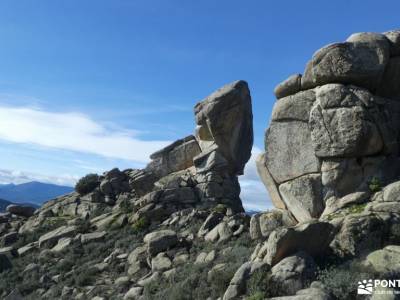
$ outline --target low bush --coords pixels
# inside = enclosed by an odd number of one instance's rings
[[[73,277],[74,277],[75,285],[83,287],[83,286],[87,286],[93,284],[95,281],[95,276],[98,272],[95,268],[91,267],[87,268],[80,268],[75,271]]]
[[[358,282],[367,279],[374,278],[375,274],[370,270],[356,262],[348,262],[338,266],[331,266],[324,269],[320,270],[317,276],[318,280],[322,282],[328,292],[330,293],[337,299],[349,300],[356,299],[356,295]]]
[[[142,217],[140,218],[132,224],[132,228],[135,233],[141,232],[145,230],[148,226],[149,224],[148,220],[144,217]]]
[[[373,177],[368,184],[368,186],[371,192],[374,193],[380,191],[382,188],[382,184],[379,178],[375,177]]]
[[[264,297],[260,299],[264,299],[267,291],[267,274],[263,268],[262,268],[255,271],[247,282],[246,285],[246,291],[249,296],[249,299],[257,299],[261,296]]]
[[[264,300],[265,298],[264,293],[260,292],[256,292],[258,293],[253,294],[250,296],[245,299],[247,300]]]
[[[97,187],[98,187],[100,183],[99,180],[99,176],[96,174],[88,174],[80,179],[76,184],[75,187],[76,192],[77,192],[82,195],[84,195],[91,192]]]

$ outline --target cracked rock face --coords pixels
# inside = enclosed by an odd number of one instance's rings
[[[373,155],[379,153],[382,149],[383,145],[383,141],[379,131],[378,126],[375,121],[379,119],[379,109],[374,97],[365,90],[350,86],[346,86],[339,84],[330,84],[317,88],[317,99],[313,107],[310,112],[309,123],[315,153],[319,157],[355,157]]]
[[[265,137],[265,153],[257,160],[257,168],[261,178],[270,194],[276,208],[289,210],[298,221],[303,222],[320,216],[328,199],[343,197],[350,193],[368,191],[370,181],[375,178],[384,185],[395,180],[399,170],[400,96],[399,30],[383,34],[371,33],[359,33],[351,35],[345,42],[328,45],[317,51],[309,62],[303,75],[296,74],[279,84],[275,91],[278,99],[274,106],[270,124]]]

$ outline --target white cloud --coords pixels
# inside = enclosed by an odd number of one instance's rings
[[[240,183],[241,187],[241,198],[244,206],[246,210],[257,210],[264,211],[273,207],[266,189],[264,185],[261,181],[258,175],[256,166],[255,162],[257,156],[263,151],[255,146],[254,146],[252,150],[252,155],[244,170],[244,175],[239,178]]]
[[[96,122],[86,115],[79,113],[62,113],[48,112],[37,108],[25,107],[20,107],[0,106],[0,139],[17,143],[24,143],[38,145],[46,147],[70,150],[96,154],[108,157],[124,159],[143,163],[149,161],[149,155],[170,143],[169,141],[146,141],[138,138],[138,132],[130,130],[110,130],[103,125]]]
[[[37,181],[47,183],[57,184],[60,185],[73,186],[80,177],[75,175],[64,175],[56,176],[44,175],[31,172],[25,172],[21,171],[13,170],[0,169],[0,184],[6,184],[10,183],[19,184],[33,181]]]
[[[51,148],[69,150],[99,155],[106,157],[122,159],[144,164],[149,160],[149,155],[167,145],[171,141],[146,141],[138,138],[139,133],[132,130],[128,131],[123,129],[110,128],[98,123],[86,115],[79,113],[58,113],[45,111],[36,107],[15,107],[2,105],[0,109],[0,139],[10,142],[35,145]],[[272,207],[267,191],[258,176],[255,163],[256,156],[262,151],[258,148],[253,146],[252,156],[246,166],[244,175],[240,177],[241,189],[241,198],[246,209],[255,210],[265,210]],[[57,176],[0,169],[0,183],[21,183],[31,181],[37,181],[53,183],[64,185],[73,185],[79,177],[75,175],[63,175]],[[96,168],[91,167],[94,172]]]

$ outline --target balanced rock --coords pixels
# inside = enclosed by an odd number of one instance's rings
[[[199,157],[195,159],[195,166],[204,172],[216,168],[221,168],[224,164],[231,175],[239,175],[243,174],[244,166],[251,156],[251,152],[253,141],[253,136],[252,113],[250,92],[246,81],[236,81],[223,87],[212,94],[195,106],[196,130],[196,137],[199,143],[202,153]]]

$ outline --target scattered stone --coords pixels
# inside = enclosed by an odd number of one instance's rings
[[[97,242],[103,240],[107,233],[106,231],[102,231],[100,232],[96,232],[83,234],[80,236],[80,240],[82,244],[85,244],[91,242]]]
[[[0,254],[0,273],[2,273],[4,271],[12,268],[12,266],[11,262],[7,256],[8,255],[2,254]]]
[[[172,267],[172,263],[169,257],[164,253],[158,253],[151,261],[152,272],[161,271],[165,271],[171,268]]]
[[[51,251],[57,253],[57,252],[61,252],[70,247],[73,243],[73,242],[72,238],[63,238],[59,239],[57,244],[51,249]]]
[[[317,270],[317,266],[311,256],[304,252],[299,252],[292,256],[287,257],[282,260],[271,269],[271,274],[268,280],[268,285],[273,292],[274,290],[274,296],[295,295],[300,290],[307,287],[308,283],[315,278]]]
[[[237,270],[232,279],[223,297],[223,300],[229,300],[236,299],[240,296],[246,294],[246,282],[256,270],[262,270],[262,272],[267,272],[271,268],[267,264],[259,262],[246,262]]]
[[[154,272],[154,273],[147,275],[143,278],[138,281],[137,283],[138,285],[143,287],[144,286],[151,284],[151,283],[156,281],[160,279],[161,276],[159,272]]]
[[[296,295],[292,296],[288,296],[278,297],[269,298],[269,300],[333,300],[333,299],[329,294],[328,292],[323,289],[319,288],[307,288],[297,292]]]
[[[341,223],[339,232],[335,236],[330,246],[336,255],[343,257],[349,257],[356,256],[381,248],[382,240],[386,233],[385,223],[382,219],[375,215],[370,213],[357,213],[355,214],[351,214],[345,217]]]
[[[5,255],[10,259],[12,259],[16,257],[18,257],[18,252],[14,247],[10,246],[8,247],[6,247],[0,248],[0,254]]]
[[[206,241],[213,242],[221,242],[229,240],[232,237],[233,233],[226,222],[221,222],[208,233],[206,235],[204,238]]]
[[[220,223],[224,216],[223,214],[216,212],[211,212],[211,213],[204,222],[200,228],[198,234],[198,236],[202,237],[204,236],[211,230]]]
[[[338,199],[334,197],[329,198],[326,202],[326,206],[321,218],[329,217],[331,215],[338,212],[338,211],[348,207],[352,207],[352,206],[361,204],[365,202],[369,199],[370,195],[368,192],[355,192],[357,193],[352,193],[345,196],[339,199]]]
[[[59,239],[74,236],[76,233],[77,227],[75,226],[62,226],[58,228],[43,235],[39,238],[39,246],[40,248],[44,247],[48,247],[48,248],[52,247],[57,243]]]
[[[279,227],[284,226],[290,227],[295,225],[297,223],[289,213],[285,210],[278,210],[273,210],[261,213],[258,213],[252,216],[250,222],[250,235],[253,239],[257,239],[268,238],[271,232],[275,230]]]
[[[400,246],[391,245],[379,250],[375,251],[369,254],[366,259],[366,263],[374,268],[375,271],[381,274],[395,274],[398,270],[400,263]]]
[[[30,206],[26,206],[20,205],[12,204],[8,206],[7,206],[6,210],[10,213],[15,215],[29,218],[30,217],[34,214],[35,210],[36,209]]]
[[[143,287],[133,287],[125,294],[124,299],[125,300],[134,300],[138,299],[141,295],[143,291]]]
[[[273,267],[275,265],[284,258],[293,254],[299,251],[303,251],[315,257],[324,254],[333,238],[334,233],[334,226],[329,223],[325,222],[312,221],[312,222],[301,224],[295,227],[279,229],[271,233],[266,244],[267,252],[266,257],[265,255],[264,260]]]
[[[1,244],[6,247],[7,246],[9,246],[13,244],[18,241],[19,236],[18,232],[10,232],[1,237]]]
[[[5,297],[4,298],[3,300],[23,300],[23,297],[20,292],[16,289],[14,290],[9,294]]]
[[[121,287],[129,285],[130,281],[130,280],[128,276],[124,276],[120,277],[115,280],[115,284],[118,286],[123,286]]]
[[[178,242],[177,236],[175,231],[169,230],[163,230],[159,231],[151,232],[144,237],[144,241],[147,245],[149,254],[153,256],[163,251],[167,250],[171,247],[175,246]]]
[[[30,243],[22,247],[17,250],[19,256],[22,256],[31,252],[37,249],[38,249],[39,242],[32,242],[34,243]]]

